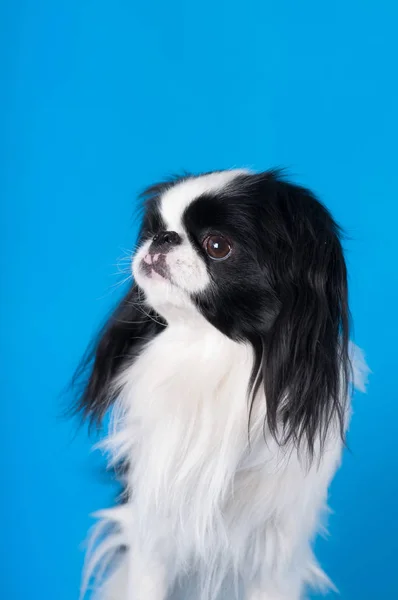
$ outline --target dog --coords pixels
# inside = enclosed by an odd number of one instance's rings
[[[246,600],[300,600],[309,586],[332,586],[313,556],[312,540],[322,525],[329,485],[340,463],[349,419],[353,387],[364,389],[367,368],[360,350],[350,340],[346,266],[341,240],[343,234],[327,209],[311,191],[289,182],[278,170],[256,173],[241,169],[186,175],[150,187],[142,196],[143,216],[138,246],[132,260],[132,285],[96,340],[82,370],[89,373],[78,407],[85,417],[99,423],[108,412],[112,413],[109,434],[103,445],[125,488],[118,506],[101,512],[87,559],[82,593],[95,578],[95,597],[104,600],[165,600],[178,580],[196,575],[200,600],[214,600],[228,579]]]

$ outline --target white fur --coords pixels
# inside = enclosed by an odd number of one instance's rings
[[[188,294],[212,284],[201,260],[190,245],[182,225],[182,215],[187,205],[201,193],[228,185],[238,171],[208,175],[178,184],[162,197],[162,215],[168,227],[182,235],[183,243],[167,255],[173,283],[164,279],[145,276],[138,267],[148,251],[148,241],[138,252],[134,261],[134,274],[148,301],[168,322],[168,327],[146,346],[137,360],[122,373],[119,383],[122,391],[113,409],[110,434],[104,445],[113,464],[126,459],[130,465],[126,481],[129,492],[129,503],[100,513],[92,552],[88,555],[83,592],[94,575],[105,574],[97,589],[96,598],[103,600],[164,600],[177,578],[195,573],[198,581],[197,595],[202,600],[215,600],[225,580],[230,580],[237,590],[242,583],[246,600],[300,600],[306,584],[325,586],[329,582],[314,559],[310,543],[319,528],[326,503],[328,486],[340,462],[342,446],[338,433],[332,427],[323,456],[309,465],[303,453],[293,446],[281,448],[263,428],[265,419],[265,399],[261,390],[254,401],[249,440],[248,429],[248,391],[254,356],[251,346],[229,340],[198,313]],[[366,370],[352,345],[356,386],[363,389]],[[121,545],[128,548],[109,575],[106,570]],[[106,525],[112,526],[112,532],[104,537]]]
[[[182,221],[182,217],[185,210],[191,202],[203,194],[214,192],[227,187],[237,176],[247,174],[249,171],[242,169],[237,169],[211,173],[179,182],[164,193],[161,199],[161,213],[167,229],[180,233],[184,231]]]
[[[110,558],[113,550],[122,544],[130,547],[124,561],[99,595],[102,600],[164,600],[168,588],[179,574],[194,569],[200,574],[200,598],[215,598],[225,576],[242,576],[248,584],[247,600],[292,600],[300,598],[304,582],[325,583],[326,579],[316,565],[309,544],[318,527],[320,513],[325,506],[328,485],[340,461],[341,443],[337,435],[332,437],[321,461],[308,468],[294,448],[280,449],[268,435],[266,444],[263,437],[264,397],[257,397],[249,449],[247,430],[247,390],[253,359],[250,347],[232,342],[199,317],[193,328],[190,323],[171,323],[145,350],[136,362],[123,373],[123,391],[114,409],[111,433],[106,443],[111,459],[116,462],[123,458],[135,459],[127,480],[133,498],[129,504],[105,512],[101,517],[115,525],[114,533],[97,547],[98,555],[89,567],[88,578],[104,557]]]

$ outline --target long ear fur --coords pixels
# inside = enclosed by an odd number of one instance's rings
[[[85,386],[76,406],[76,411],[81,413],[92,422],[99,424],[108,409],[115,400],[120,390],[115,386],[115,380],[117,376],[125,366],[135,360],[143,346],[166,327],[166,323],[149,306],[144,303],[142,292],[135,283],[123,299],[101,331],[98,337],[88,350],[74,377],[74,382],[85,381]]]
[[[349,327],[349,317],[346,267],[340,239],[340,230],[325,207],[307,190],[278,180],[276,187],[278,222],[283,224],[276,234],[275,255],[272,262],[275,267],[274,278],[277,295],[281,302],[281,309],[271,329],[262,340],[262,379],[265,390],[268,426],[279,442],[285,443],[292,440],[297,444],[305,440],[311,457],[314,452],[314,445],[318,439],[322,450],[330,427],[337,427],[343,439],[346,426],[346,407],[350,367],[348,355]]]

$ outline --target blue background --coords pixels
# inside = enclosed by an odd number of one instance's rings
[[[398,9],[394,1],[337,0],[333,2],[281,0],[133,2],[129,0],[9,0],[0,7],[1,73],[0,115],[1,249],[1,551],[0,590],[6,599],[76,600],[83,554],[79,546],[90,524],[88,513],[111,503],[113,491],[101,469],[102,457],[90,453],[91,439],[74,423],[60,419],[62,393],[88,340],[119,295],[117,261],[134,242],[137,226],[132,217],[136,195],[144,186],[182,168],[197,171],[236,166],[262,169],[277,165],[287,166],[294,178],[317,191],[352,237],[346,246],[351,276],[351,302],[357,343],[364,348],[373,373],[368,394],[356,397],[349,452],[331,490],[331,539],[317,543],[320,558],[341,591],[342,600],[388,600],[398,597],[397,568],[398,517],[396,352],[398,291],[397,252],[397,52],[396,37]]]

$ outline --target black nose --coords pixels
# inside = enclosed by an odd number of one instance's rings
[[[181,244],[182,240],[180,236],[177,232],[173,231],[162,231],[153,237],[153,244],[157,247],[166,246],[164,245],[172,246],[176,246]]]

